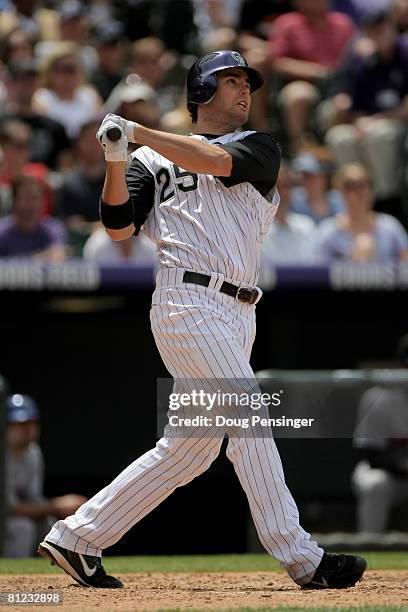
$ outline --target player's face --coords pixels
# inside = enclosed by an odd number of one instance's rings
[[[251,104],[250,87],[250,83],[248,77],[244,71],[237,69],[226,69],[218,74],[217,92],[213,102],[213,112],[220,116],[221,113],[228,115],[230,119],[237,127],[242,125],[247,122]]]

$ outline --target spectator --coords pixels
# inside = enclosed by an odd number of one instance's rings
[[[206,53],[219,49],[223,49],[234,48],[235,44],[236,34],[235,27],[237,23],[239,15],[241,0],[207,0],[205,3],[200,0],[195,0],[193,4],[194,8],[194,22],[197,28],[197,35],[200,41],[200,46],[201,52]]]
[[[124,263],[148,265],[156,265],[157,261],[156,250],[152,242],[145,235],[133,236],[125,240],[115,242],[109,237],[104,228],[99,228],[93,232],[84,245],[83,256],[85,259],[94,261],[100,263]]]
[[[282,107],[285,127],[291,143],[295,150],[299,147],[303,135],[309,124],[311,109],[325,92],[329,78],[341,59],[355,32],[353,22],[347,15],[328,10],[329,0],[296,0],[297,11],[278,17],[273,23],[269,39],[271,63],[271,68],[274,73],[289,83],[284,86],[279,96],[279,102]]]
[[[177,104],[180,93],[184,83],[185,71],[182,67],[177,67],[175,61],[175,56],[167,50],[163,42],[156,38],[152,37],[148,37],[135,41],[132,48],[131,62],[129,69],[129,73],[137,75],[156,92],[156,102],[162,113],[173,109]]]
[[[142,39],[135,41],[132,48],[131,63],[129,72],[137,74],[141,79],[147,83],[154,89],[160,87],[165,78],[166,72],[168,65],[168,58],[166,54],[166,48],[163,42],[156,38],[151,37],[147,37]]]
[[[59,5],[58,10],[60,33],[60,39],[63,41],[70,41],[76,43],[80,46],[86,43],[89,33],[87,14],[87,10],[85,4],[79,0],[65,0]]]
[[[382,200],[398,197],[400,193],[402,172],[401,153],[403,134],[403,126],[408,117],[408,42],[399,37],[388,13],[369,13],[365,18],[364,27],[365,33],[375,45],[375,51],[367,56],[355,54],[348,58],[347,65],[342,68],[342,82],[337,96],[348,95],[350,102],[350,122],[334,126],[327,132],[326,141],[339,164],[357,161],[366,163],[373,183],[376,198]]]
[[[40,30],[38,21],[37,0],[13,0],[9,8],[0,12],[0,32],[7,32],[17,27],[27,33],[32,39],[40,37]]]
[[[55,31],[54,36],[42,39],[36,44],[35,49],[36,57],[41,60],[45,59],[48,55],[53,54],[62,42],[68,42],[77,44],[77,53],[82,67],[86,74],[90,74],[96,68],[98,59],[94,47],[88,44],[89,30],[88,5],[78,0],[64,0],[61,4],[57,5],[56,10],[50,11],[53,15],[53,27]]]
[[[32,58],[34,54],[33,42],[31,38],[25,31],[18,27],[15,27],[2,37],[3,39],[1,45],[2,50],[1,54],[1,58],[5,65],[8,66],[10,62],[17,61],[24,59]]]
[[[291,192],[293,185],[293,181],[290,169],[285,163],[282,162],[277,183],[277,187],[280,197],[280,201],[273,224],[265,238],[261,253],[261,258],[266,262],[299,264],[306,263],[311,260],[312,250],[312,235],[314,231],[315,223],[311,219],[304,215],[295,213],[290,211],[291,199]]]
[[[99,214],[99,200],[104,181],[105,167],[103,152],[95,137],[96,132],[99,126],[99,121],[91,121],[82,125],[80,132],[75,142],[73,151],[76,164],[73,169],[64,176],[62,185],[56,194],[56,206],[58,216],[62,218],[70,232],[69,242],[76,250],[75,254],[80,254],[84,243],[92,231],[100,223]]]
[[[0,143],[3,153],[3,161],[0,171],[1,205],[1,209],[0,213],[4,214],[10,211],[12,199],[11,190],[11,186],[15,177],[22,174],[32,176],[38,179],[43,187],[42,195],[41,216],[51,214],[53,207],[53,194],[48,182],[48,169],[43,163],[33,163],[29,161],[30,157],[32,137],[32,132],[29,126],[21,121],[11,119],[0,123]]]
[[[331,10],[342,12],[350,16],[359,27],[365,12],[373,10],[387,10],[390,8],[392,0],[332,0],[331,5]]]
[[[143,82],[139,82],[129,85],[124,80],[115,88],[105,104],[106,111],[115,113],[129,120],[140,123],[149,128],[156,129],[160,129],[160,112],[155,102],[156,98],[154,90],[150,86]]]
[[[399,221],[390,215],[373,212],[373,197],[372,184],[367,171],[361,164],[347,164],[340,169],[336,181],[337,186],[344,196],[346,211],[334,218],[323,221],[319,226],[316,232],[316,254],[318,258],[328,262],[337,260],[348,261],[372,261],[386,263],[397,262],[408,257],[408,236]]]
[[[70,144],[62,125],[54,120],[37,113],[32,109],[32,99],[37,86],[38,71],[35,60],[31,58],[16,60],[9,64],[9,74],[7,82],[8,94],[8,100],[5,110],[5,115],[0,118],[0,130],[3,123],[12,120],[21,121],[29,126],[31,130],[31,144],[29,153],[30,161],[43,164],[49,168],[56,169],[67,155],[69,151]]]
[[[30,176],[21,175],[13,179],[12,188],[13,203],[10,215],[0,220],[0,257],[32,256],[49,261],[61,261],[65,255],[64,241],[65,233],[63,226],[58,220],[50,218],[46,219],[41,219],[42,193],[42,187],[38,180]]]
[[[354,445],[361,457],[352,474],[352,487],[357,498],[357,531],[368,533],[382,533],[387,529],[392,508],[408,500],[408,396],[405,389],[373,387],[365,392],[358,407],[357,424],[354,436]],[[398,342],[397,354],[402,367],[408,368],[408,334]]]
[[[101,108],[101,100],[95,88],[86,83],[86,78],[79,59],[77,46],[73,43],[63,42],[57,44],[54,50],[43,59],[41,70],[42,86],[35,93],[33,97],[33,106],[34,110],[59,122],[64,126],[69,137],[74,139],[78,134],[82,124],[97,116]]]
[[[293,168],[300,179],[300,185],[293,188],[291,198],[293,212],[307,216],[316,223],[320,223],[324,219],[332,217],[344,211],[344,204],[343,199],[338,191],[329,188],[330,175],[332,166],[330,157],[322,147],[309,150],[305,150],[293,161]]]
[[[7,68],[11,62],[18,61],[22,59],[28,59],[33,57],[33,45],[31,39],[24,31],[16,26],[6,33],[2,31],[0,26],[0,113],[2,115],[7,104],[7,89],[6,85],[7,79]],[[0,10],[0,22],[2,12]]]
[[[393,0],[391,10],[391,15],[398,32],[401,34],[408,34],[408,0]]]
[[[124,76],[123,65],[126,47],[125,48],[124,26],[119,22],[112,21],[100,25],[95,31],[95,44],[98,56],[98,65],[96,69],[92,74],[91,81],[104,101],[108,98],[113,89],[119,84]]]
[[[4,556],[10,558],[32,557],[37,544],[46,534],[56,517],[61,519],[75,512],[80,505],[87,500],[83,496],[73,494],[47,499],[43,494],[44,461],[41,449],[38,443],[39,435],[39,411],[36,403],[30,396],[15,394],[6,399],[6,416],[7,420],[6,439],[6,460],[5,465],[7,516],[5,524],[5,533]]]

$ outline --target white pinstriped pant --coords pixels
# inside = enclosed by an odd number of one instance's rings
[[[155,340],[165,365],[175,379],[244,379],[254,381],[255,376],[248,362],[255,334],[255,307],[237,301],[214,288],[223,279],[214,274],[209,288],[181,283],[182,269],[159,270],[157,288],[152,298],[151,323]],[[192,435],[192,428],[185,428],[185,434],[174,436],[167,427],[164,434],[152,450],[145,453],[130,465],[106,487],[77,510],[76,514],[55,524],[45,539],[80,553],[99,556],[105,548],[114,544],[134,525],[156,507],[178,487],[188,483],[208,468],[219,453],[223,437],[218,430],[213,437],[209,432],[204,436]],[[237,433],[229,438],[227,452],[246,495],[259,537],[266,550],[281,562],[295,582],[302,585],[311,578],[322,557],[323,551],[300,526],[297,507],[285,483],[281,461],[273,437],[257,437]]]

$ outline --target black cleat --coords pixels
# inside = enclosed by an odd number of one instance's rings
[[[57,565],[78,582],[81,586],[89,586],[99,588],[119,588],[123,587],[123,583],[118,579],[112,576],[107,575],[102,565],[100,557],[80,554],[69,550],[52,543],[45,540],[39,544],[37,552],[45,558],[51,561],[51,565]]]
[[[324,553],[321,561],[311,581],[302,587],[305,589],[322,589],[326,588],[339,589],[352,587],[361,579],[367,567],[367,563],[365,559],[358,556],[339,554]]]

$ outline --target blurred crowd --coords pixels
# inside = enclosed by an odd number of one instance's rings
[[[262,249],[264,262],[300,264],[338,260],[392,262],[408,257],[408,137],[408,0],[62,0],[0,0],[0,258],[29,256],[57,262],[69,257],[82,257],[100,262],[153,262],[156,249],[142,236],[114,244],[100,226],[98,209],[105,168],[103,153],[95,137],[101,118],[109,111],[152,128],[184,134],[192,130],[185,104],[184,80],[187,70],[196,57],[211,50],[233,48],[242,52],[250,64],[262,72],[267,85],[254,94],[248,129],[272,132],[281,143],[284,159],[278,183],[281,200],[276,219]]]

